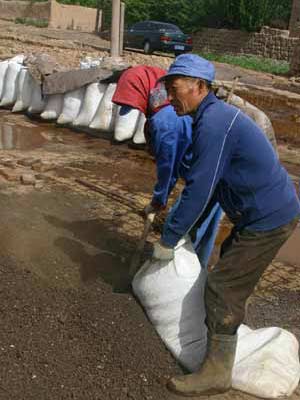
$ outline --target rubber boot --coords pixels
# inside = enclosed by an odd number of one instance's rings
[[[167,385],[170,390],[183,396],[196,396],[217,394],[226,392],[231,388],[232,378],[232,372],[236,351],[237,335],[227,335],[213,334],[208,340],[208,349],[206,358],[199,371],[195,373],[183,376],[175,377],[170,380]]]

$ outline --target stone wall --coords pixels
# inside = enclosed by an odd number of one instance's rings
[[[289,37],[289,31],[274,29],[267,27],[263,27],[259,33],[252,33],[235,30],[216,29],[205,28],[193,35],[194,50],[201,52],[217,53],[239,55],[244,54],[248,54],[287,61],[291,61],[294,47],[298,41],[298,38],[293,38]]]
[[[96,21],[97,9],[71,5],[65,5],[57,3],[55,0],[50,0],[47,2],[37,3],[29,1],[0,0],[0,19],[14,20],[17,18],[22,18],[41,19],[48,20],[50,28],[74,29],[89,32],[95,31],[96,27]],[[100,17],[98,21],[102,21]]]

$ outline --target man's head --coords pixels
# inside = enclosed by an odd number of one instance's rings
[[[190,54],[185,54],[176,58],[176,59],[170,67],[168,72],[161,80],[165,81],[166,88],[169,100],[178,115],[193,114],[197,109],[199,105],[209,92],[211,83],[214,79],[215,75],[215,70],[213,64],[206,60],[196,55]]]

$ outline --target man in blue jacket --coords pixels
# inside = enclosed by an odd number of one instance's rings
[[[170,219],[166,222],[161,240],[154,245],[153,257],[159,260],[171,260],[174,256],[174,248],[180,239],[201,223],[218,201],[234,225],[232,232],[222,245],[220,260],[208,275],[205,298],[208,332],[208,346],[206,359],[198,372],[180,377],[171,378],[167,386],[180,395],[193,396],[221,393],[227,391],[231,386],[231,378],[236,349],[237,330],[244,318],[246,301],[253,291],[262,274],[295,228],[300,214],[300,204],[293,184],[266,137],[255,123],[238,109],[216,98],[210,89],[210,85],[215,75],[214,67],[210,62],[196,55],[185,54],[176,58],[164,78],[169,100],[178,115],[191,115],[194,121],[193,128],[192,158],[190,168],[185,177],[186,184],[181,196],[180,203]]]

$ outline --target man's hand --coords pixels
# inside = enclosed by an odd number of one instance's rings
[[[152,258],[156,260],[166,261],[170,261],[174,259],[174,248],[165,246],[161,241],[158,241],[154,243],[154,247],[153,251]]]

